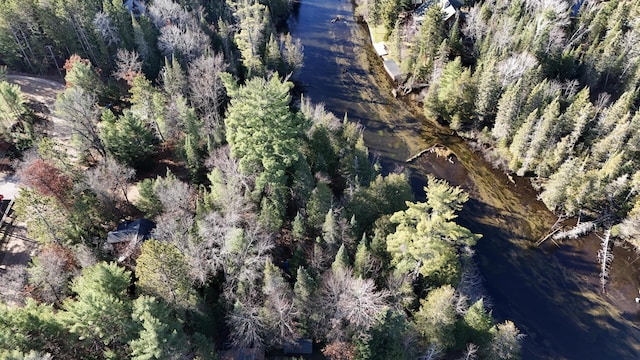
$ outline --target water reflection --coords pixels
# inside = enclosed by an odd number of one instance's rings
[[[485,235],[477,246],[477,260],[495,305],[494,315],[499,319],[512,319],[527,336],[523,349],[523,359],[640,359],[640,334],[630,319],[635,319],[634,303],[628,307],[627,315],[619,313],[610,304],[615,297],[628,306],[638,285],[636,279],[618,275],[612,278],[611,292],[604,298],[599,291],[597,283],[597,266],[592,248],[593,239],[564,244],[557,251],[554,244],[547,250],[532,248],[530,244],[544,234],[556,219],[540,202],[526,179],[516,179],[515,185],[503,174],[493,169],[459,138],[421,118],[405,104],[390,95],[392,87],[368,42],[367,31],[355,23],[350,2],[336,0],[304,0],[289,22],[290,32],[305,45],[305,65],[295,79],[304,85],[306,96],[315,102],[322,102],[339,117],[347,113],[350,120],[362,123],[366,127],[365,141],[387,171],[399,166],[408,166],[411,170],[411,185],[417,192],[421,191],[426,173],[431,173],[467,190],[472,196],[460,217],[461,222],[473,231]],[[442,144],[455,155],[453,163],[429,153],[408,165],[404,160],[435,144]],[[615,263],[621,274],[637,274],[637,270]],[[338,15],[343,16],[346,22],[330,23]],[[616,263],[631,256],[616,254]]]

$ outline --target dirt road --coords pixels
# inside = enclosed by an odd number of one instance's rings
[[[20,75],[7,75],[7,80],[11,83],[19,85],[25,96],[31,101],[38,104],[44,105],[39,108],[43,110],[36,114],[48,122],[45,127],[47,136],[55,140],[61,145],[60,150],[73,157],[77,155],[71,146],[72,136],[71,125],[66,121],[54,115],[56,96],[65,89],[64,84],[54,81],[42,78]]]

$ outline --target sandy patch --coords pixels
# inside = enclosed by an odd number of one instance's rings
[[[55,116],[55,104],[57,95],[65,89],[64,84],[54,81],[35,77],[19,75],[8,75],[7,80],[11,83],[19,85],[21,90],[30,101],[44,105],[45,111],[36,114],[48,122],[46,135],[59,143],[61,152],[65,152],[73,159],[77,158],[77,153],[71,145],[72,141],[72,128],[68,121]]]
[[[18,180],[15,176],[6,172],[0,172],[0,194],[6,199],[14,199],[18,193],[20,189],[19,187]]]

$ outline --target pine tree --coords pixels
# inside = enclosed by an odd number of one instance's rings
[[[279,202],[279,207],[283,207],[287,199],[286,192],[276,190],[288,183],[290,170],[301,159],[300,144],[307,126],[303,117],[298,114],[291,113],[289,109],[291,83],[273,77],[269,81],[259,78],[254,78],[248,81],[244,86],[237,88],[227,81],[225,85],[229,94],[232,98],[225,121],[227,141],[229,142],[232,156],[239,160],[240,170],[246,174],[257,174],[255,193],[259,194],[268,188],[272,189],[270,196],[272,202]]]
[[[65,81],[68,88],[77,88],[81,89],[86,93],[90,94],[97,97],[102,94],[102,83],[90,61],[86,59],[84,59],[77,55],[72,55],[66,62],[64,66],[66,70]]]
[[[350,262],[348,254],[343,243],[336,254],[335,258],[332,264],[332,268],[333,272],[344,271],[350,268]]]
[[[92,267],[84,269],[81,276],[72,281],[71,289],[77,296],[64,302],[63,307],[63,312],[60,316],[61,320],[72,334],[76,336],[82,346],[86,348],[121,353],[126,349],[125,344],[132,339],[135,327],[131,319],[132,303],[127,293],[131,283],[131,273],[120,267],[115,263],[108,263],[101,262]]]
[[[487,125],[495,118],[497,112],[501,91],[496,73],[495,62],[490,60],[481,64],[474,74],[477,86],[475,101],[475,111],[478,118],[478,128],[482,128],[482,126]]]
[[[425,188],[427,203],[407,203],[409,208],[405,211],[396,212],[390,219],[391,222],[398,224],[395,231],[387,236],[387,251],[392,255],[392,263],[401,274],[421,275],[436,284],[455,284],[458,280],[460,267],[458,252],[468,252],[470,246],[474,245],[479,236],[452,221],[456,218],[455,212],[459,210],[468,197],[460,188],[451,186],[444,181],[429,177],[428,184]]]
[[[427,298],[420,301],[420,309],[415,315],[416,326],[419,333],[423,336],[427,343],[441,350],[447,349],[453,346],[455,342],[454,332],[456,319],[455,302],[455,289],[449,285],[445,286],[432,290],[428,293]]]
[[[486,358],[490,360],[515,359],[520,358],[521,342],[524,336],[524,335],[520,333],[513,322],[507,320],[503,323],[499,324],[491,329],[491,332],[493,336],[486,355]]]
[[[153,133],[145,126],[141,120],[130,111],[125,111],[122,116],[116,117],[110,110],[106,110],[103,114],[100,135],[105,148],[120,162],[134,167],[142,165],[155,151],[154,140]]]
[[[366,233],[363,233],[362,238],[358,244],[355,256],[354,267],[354,272],[355,276],[366,278],[370,276],[370,270],[373,260],[372,255],[367,245],[367,240]]]
[[[560,113],[560,103],[557,97],[544,110],[541,117],[536,124],[535,129],[531,137],[531,142],[524,157],[522,166],[516,173],[521,176],[530,169],[535,169],[536,174],[543,176],[548,176],[550,171],[548,165],[542,160],[541,155],[550,150],[557,140],[557,136],[553,133],[557,128],[557,124]]]
[[[324,222],[327,214],[331,209],[333,199],[333,195],[328,185],[323,182],[318,182],[316,188],[314,189],[308,202],[306,211],[308,219],[309,226],[313,228],[320,228]]]
[[[298,241],[303,240],[306,234],[306,230],[304,222],[304,219],[300,213],[298,211],[292,223],[292,234],[294,239]]]
[[[140,360],[153,359],[165,359],[174,358],[177,356],[186,356],[189,352],[189,347],[187,344],[187,338],[182,329],[180,322],[172,313],[169,307],[163,302],[153,297],[145,296],[140,296],[133,303],[132,319],[138,323],[141,329],[137,337],[129,342],[132,359]]]
[[[11,350],[15,350],[23,352],[38,351],[55,354],[73,349],[79,352],[79,348],[75,347],[77,337],[69,333],[56,315],[53,305],[40,304],[32,299],[28,299],[23,307],[10,307],[4,304],[0,304],[0,357],[7,358]]]
[[[141,248],[141,253],[137,260],[136,273],[136,277],[138,278],[137,285],[141,292],[162,298],[171,305],[187,309],[195,305],[197,301],[196,295],[191,286],[189,275],[189,269],[184,255],[172,244],[160,242],[156,240],[151,239],[144,242]]]
[[[248,78],[256,76],[260,76],[264,73],[263,50],[267,40],[265,37],[270,35],[271,31],[268,27],[270,20],[269,11],[267,7],[257,1],[255,2],[246,1],[237,3],[235,14],[239,21],[238,23],[240,30],[234,38],[237,46],[242,55],[243,65],[248,69]]]
[[[412,56],[415,60],[414,68],[411,72],[417,80],[427,80],[433,69],[432,64],[438,51],[438,48],[444,39],[444,25],[441,10],[438,6],[431,6],[427,11],[421,26],[417,41],[417,46],[412,47]]]
[[[416,347],[409,339],[414,335],[411,327],[404,315],[400,312],[395,311],[391,309],[386,309],[377,314],[375,322],[369,330],[366,337],[357,340],[357,350],[355,359],[366,360],[364,359],[379,360],[392,359],[403,360],[416,359]]]
[[[310,336],[311,325],[316,317],[313,303],[315,296],[317,285],[314,279],[304,267],[299,267],[297,270],[296,281],[294,288],[293,304],[299,315],[300,329],[303,335]]]
[[[280,49],[280,46],[276,40],[274,34],[271,34],[268,41],[266,45],[265,64],[268,69],[272,71],[280,73],[282,66],[282,61]]]
[[[508,145],[516,129],[516,121],[520,113],[521,101],[523,86],[523,81],[520,80],[509,86],[505,91],[498,102],[498,111],[497,111],[495,123],[492,130],[492,137],[502,145]]]
[[[491,331],[493,324],[492,314],[485,309],[483,299],[480,299],[471,306],[463,316],[461,336],[457,343],[466,343],[470,342],[484,348],[487,346],[492,337]]]
[[[511,155],[511,159],[509,166],[512,171],[516,171],[521,168],[524,156],[530,145],[533,131],[535,131],[535,126],[538,122],[539,118],[539,114],[537,108],[534,111],[530,113],[522,125],[517,131],[513,137],[513,141],[509,147],[509,151]]]
[[[186,96],[188,84],[188,79],[182,67],[175,57],[170,58],[165,58],[165,62],[163,67],[161,70],[159,75],[164,92],[168,97],[179,96]]]
[[[575,148],[582,136],[586,133],[588,124],[595,121],[596,111],[593,105],[589,100],[590,90],[586,86],[584,89],[580,91],[564,113],[560,116],[564,118],[563,122],[572,130],[558,142],[549,161],[551,168],[556,169],[571,156],[575,155]]]
[[[333,209],[328,209],[330,210],[326,213],[325,220],[322,226],[322,238],[327,245],[331,246],[337,245],[340,240],[340,236],[337,222],[334,214]]]

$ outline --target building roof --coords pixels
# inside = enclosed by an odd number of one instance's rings
[[[129,13],[133,14],[137,17],[146,13],[146,7],[143,0],[123,0],[123,4],[127,9]]]
[[[152,221],[145,219],[138,219],[131,222],[121,223],[116,230],[112,231],[107,234],[107,242],[111,244],[123,242],[129,242],[135,238],[138,240],[144,240],[148,238],[152,230],[155,228],[156,224]]]
[[[402,72],[400,68],[396,62],[392,59],[384,59],[383,66],[384,64],[385,69],[391,78],[395,80],[401,80],[402,76]]]
[[[451,6],[452,6],[457,10],[459,10],[463,5],[464,7],[464,1],[460,0],[448,0]]]
[[[285,354],[293,354],[308,355],[313,353],[313,345],[311,339],[298,339],[297,343],[284,345],[283,350]]]
[[[379,56],[384,56],[388,54],[384,42],[379,42],[377,43],[373,43],[374,48]]]
[[[428,9],[438,3],[443,13],[443,19],[446,21],[452,18],[460,7],[461,6],[461,2],[457,0],[427,0],[414,11],[414,18],[419,24],[423,20]]]

